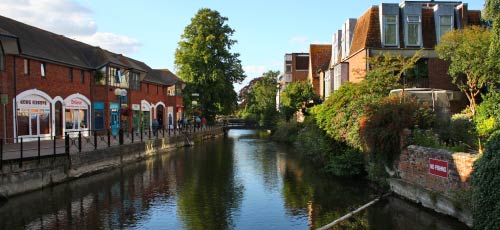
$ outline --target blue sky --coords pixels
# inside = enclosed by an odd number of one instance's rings
[[[269,70],[283,71],[283,58],[285,53],[298,52],[308,52],[310,43],[330,43],[332,35],[349,18],[358,18],[372,5],[377,5],[382,2],[398,3],[401,1],[385,0],[357,0],[341,1],[311,0],[307,1],[257,0],[248,1],[220,0],[145,0],[141,1],[111,0],[2,0],[0,4],[0,14],[60,34],[111,50],[142,61],[154,68],[166,68],[175,71],[174,62],[175,50],[185,27],[200,8],[208,8],[219,11],[221,15],[228,18],[227,24],[236,31],[232,39],[239,41],[231,51],[240,53],[242,64],[247,75],[245,83]],[[484,0],[463,1],[469,4],[469,9],[480,10],[484,4]],[[242,85],[235,85],[237,91]]]

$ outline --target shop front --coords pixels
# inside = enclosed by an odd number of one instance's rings
[[[41,91],[35,90],[26,91],[20,94],[16,98],[16,122],[14,124],[14,128],[17,137],[24,138],[24,140],[29,140],[33,138],[37,138],[39,136],[43,139],[50,139],[52,135],[52,130],[51,123],[52,119],[51,102],[51,98],[46,94]]]
[[[79,94],[69,96],[69,97],[64,100],[64,111],[65,131],[69,133],[74,133],[82,131],[88,131],[90,126],[89,121],[90,123],[90,102],[87,98]],[[88,135],[88,132],[82,132],[83,135]]]
[[[118,134],[120,127],[120,110],[119,103],[114,102],[110,102],[110,122],[111,134],[114,136],[118,135]]]

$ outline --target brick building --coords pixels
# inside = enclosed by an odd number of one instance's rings
[[[307,78],[309,70],[309,53],[287,53],[284,57],[284,74],[279,76],[278,82],[279,84],[279,89],[276,96],[277,108],[279,111],[279,106],[281,101],[280,96],[281,93],[286,87],[289,83],[300,81],[307,81]]]
[[[0,116],[0,137],[11,141],[19,137],[26,140],[37,137],[48,139],[77,131],[99,130],[111,128],[113,134],[117,134],[119,128],[128,129],[150,129],[152,119],[158,119],[161,125],[173,127],[183,112],[181,90],[183,82],[168,70],[156,70],[137,60],[77,41],[0,16],[0,92],[3,98]]]
[[[456,91],[456,87],[451,83],[451,79],[447,73],[449,64],[439,59],[434,50],[435,45],[439,44],[440,36],[450,30],[463,28],[468,25],[480,25],[481,12],[477,10],[469,10],[466,3],[455,1],[404,1],[400,3],[382,3],[377,6],[371,6],[359,19],[349,19],[343,24],[342,29],[333,34],[332,51],[329,72],[329,80],[326,84],[332,92],[337,89],[345,82],[358,82],[364,79],[366,72],[369,68],[367,58],[386,53],[408,57],[413,56],[418,50],[423,49],[423,57],[417,64],[414,72],[407,75],[404,80],[408,87],[417,87],[432,88]]]
[[[310,47],[309,70],[307,80],[312,86],[315,92],[320,98],[324,98],[324,74],[321,74],[330,61],[332,52],[332,44],[311,44]]]

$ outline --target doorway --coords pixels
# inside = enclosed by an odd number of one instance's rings
[[[163,120],[164,114],[164,109],[163,105],[159,105],[156,109],[156,117],[160,127],[158,128],[163,128],[164,124],[164,118]]]
[[[62,137],[63,133],[63,129],[62,108],[62,103],[59,101],[58,100],[55,104],[55,136],[58,137]]]

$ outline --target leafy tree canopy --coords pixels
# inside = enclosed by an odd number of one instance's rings
[[[442,36],[440,44],[436,46],[436,51],[440,58],[451,62],[448,73],[452,76],[452,81],[467,97],[469,101],[469,108],[474,116],[476,109],[476,97],[485,86],[489,84],[495,83],[495,78],[490,69],[485,67],[485,60],[488,60],[488,52],[490,45],[491,32],[484,28],[477,26],[472,26],[459,30],[454,30],[449,32]]]
[[[230,38],[236,32],[226,24],[227,18],[220,15],[219,12],[206,8],[201,8],[191,20],[191,24],[186,27],[176,50],[175,57],[175,63],[178,71],[177,73],[187,84],[184,93],[184,104],[189,108],[193,100],[197,101],[202,112],[209,120],[213,120],[216,114],[229,114],[236,108],[237,96],[234,90],[233,83],[241,82],[245,77],[241,64],[238,53],[231,53],[230,50],[237,41]],[[199,94],[199,96],[193,96],[193,92]]]
[[[285,89],[281,92],[281,101],[282,105],[281,110],[287,121],[292,117],[294,113],[302,109],[312,100],[315,104],[319,103],[319,97],[315,94],[313,89],[311,85],[305,82],[297,81],[299,82],[293,82],[287,85]]]
[[[277,78],[279,74],[279,71],[269,71],[264,73],[262,77],[255,79],[250,82],[248,86],[244,87],[240,92],[240,98],[244,107],[241,113],[245,118],[252,118],[258,120],[261,125],[268,125],[272,124],[277,115],[276,104],[277,82]]]

